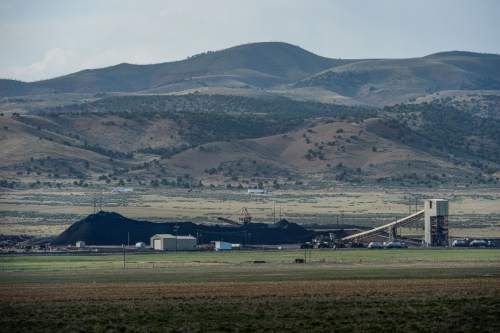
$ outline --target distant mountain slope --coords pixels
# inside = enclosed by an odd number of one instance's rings
[[[53,79],[29,83],[1,83],[0,88],[9,84],[9,89],[1,89],[0,96],[9,96],[46,91],[69,92],[134,92],[151,89],[180,90],[196,86],[217,85],[243,86],[248,85],[263,87],[292,82],[325,69],[346,62],[322,57],[295,46],[284,43],[270,42],[264,43],[245,44],[220,51],[206,53],[194,56],[185,60],[151,65],[134,65],[125,63],[114,66],[98,69],[86,70]]]
[[[148,65],[136,65],[124,63],[105,68],[85,70],[52,79],[28,83],[12,80],[0,80],[0,97],[52,93],[91,93],[110,92],[133,93],[173,93],[201,91],[248,96],[258,96],[279,95],[301,100],[326,101],[330,103],[386,105],[410,101],[419,97],[441,91],[454,90],[500,90],[500,55],[455,51],[438,53],[419,58],[403,59],[370,59],[362,60],[332,59],[319,56],[291,44],[276,42],[266,42],[241,45],[218,51],[204,53],[179,61]]]
[[[386,59],[359,61],[332,68],[297,82],[293,87],[320,87],[370,104],[383,105],[408,101],[413,98],[438,91],[451,90],[500,90],[500,55],[468,53],[464,52],[445,52],[421,58],[405,59]]]
[[[0,97],[9,96],[13,96],[24,95],[29,94],[34,92],[35,90],[34,88],[29,85],[31,84],[15,80],[5,79],[0,79]]]

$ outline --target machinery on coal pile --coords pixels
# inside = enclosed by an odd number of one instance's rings
[[[252,220],[252,216],[249,213],[247,208],[243,207],[240,212],[239,216],[238,221],[223,217],[218,217],[217,220],[226,223],[238,226],[250,224]]]

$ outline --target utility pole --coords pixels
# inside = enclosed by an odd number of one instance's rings
[[[418,210],[418,195],[415,195],[415,212],[419,211]],[[417,232],[418,230],[418,223],[414,223],[415,224],[415,228]]]
[[[175,251],[177,254],[178,248],[178,232],[179,226],[176,224],[174,228],[175,232]]]
[[[409,215],[411,215],[411,205],[412,207],[411,202],[411,197],[412,196],[408,195],[408,201]]]
[[[127,232],[127,246],[130,246],[130,232]]]
[[[274,199],[274,203],[273,216],[273,223],[277,222],[276,221],[276,202]]]
[[[126,255],[125,246],[126,245],[122,244],[123,256],[123,269],[127,268],[126,267]]]
[[[100,211],[104,210],[103,209],[103,192],[101,188],[100,193]]]

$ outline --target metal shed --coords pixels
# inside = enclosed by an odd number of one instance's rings
[[[152,236],[150,240],[150,245],[154,250],[171,251],[191,251],[197,249],[197,241],[195,237],[189,236],[178,236],[170,234],[157,234]]]

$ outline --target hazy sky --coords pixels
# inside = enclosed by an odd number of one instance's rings
[[[326,57],[347,58],[390,57],[414,57],[445,50],[465,50],[500,54],[500,0],[494,0],[306,0],[150,0],[71,0],[0,0],[0,77],[32,81],[56,76],[87,68],[102,67],[124,62],[145,64],[176,60],[208,50],[216,50],[244,43],[262,41],[286,41]]]

